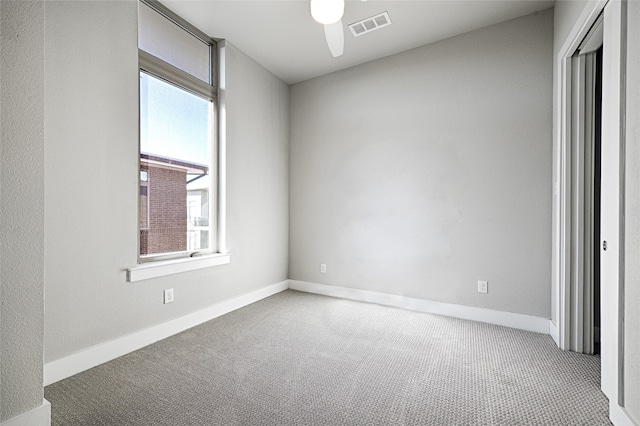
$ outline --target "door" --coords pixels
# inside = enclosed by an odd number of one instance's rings
[[[595,274],[600,272],[599,261],[599,230],[600,182],[599,178],[600,160],[601,116],[600,96],[601,86],[600,49],[602,42],[601,24],[599,42],[580,48],[572,58],[572,104],[571,155],[572,159],[571,194],[572,227],[571,231],[570,318],[570,349],[576,352],[590,354],[595,353],[595,329],[599,308],[594,305],[600,278]],[[586,41],[594,39],[587,36]]]

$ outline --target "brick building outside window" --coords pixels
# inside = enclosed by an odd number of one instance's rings
[[[140,256],[160,253],[181,252],[209,248],[209,227],[208,166],[146,153],[140,153],[140,216],[139,220],[140,232]]]

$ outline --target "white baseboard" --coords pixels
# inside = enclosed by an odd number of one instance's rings
[[[288,288],[288,281],[286,280],[242,295],[225,300],[198,311],[134,333],[126,336],[94,346],[60,359],[44,364],[44,385],[46,386],[139,349],[153,343],[255,302],[285,290]]]
[[[46,363],[44,367],[44,385],[46,386],[126,354],[210,320],[290,288],[295,290],[377,304],[483,322],[546,334],[551,334],[551,321],[540,317],[426,300],[395,295],[293,280],[287,280],[218,303],[201,310],[108,342],[91,347],[58,360]]]
[[[0,424],[0,426],[50,426],[51,422],[51,404],[44,398],[42,405],[30,410],[4,422]]]
[[[487,323],[546,334],[550,331],[549,319],[535,316],[493,310],[408,297],[336,286],[326,285],[294,280],[289,280],[289,288],[294,290],[371,303],[401,308],[416,311],[441,315]]]

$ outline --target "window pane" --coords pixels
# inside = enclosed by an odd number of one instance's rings
[[[209,249],[210,228],[209,214],[211,115],[212,103],[145,73],[140,72],[140,168],[141,172],[140,221],[140,252],[142,256]],[[148,219],[142,216],[146,211]]]
[[[172,22],[142,3],[139,3],[139,48],[206,82],[211,84],[210,61],[210,46],[203,42]]]

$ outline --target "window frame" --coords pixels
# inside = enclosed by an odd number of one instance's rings
[[[224,231],[220,226],[220,212],[219,199],[221,192],[219,175],[220,171],[218,136],[219,129],[218,120],[218,89],[219,85],[218,72],[218,40],[210,37],[160,3],[156,0],[140,0],[141,4],[150,8],[208,46],[209,50],[209,64],[210,84],[193,75],[143,50],[138,49],[138,62],[139,74],[144,73],[211,102],[210,115],[210,170],[209,202],[210,232],[209,245],[208,249],[190,250],[144,255],[140,253],[140,242],[141,228],[138,220],[137,233],[137,258],[138,268],[142,265],[149,267],[155,262],[162,266],[168,262],[192,259],[198,259],[225,254],[221,251],[219,233]],[[142,184],[141,180],[139,160],[141,149],[141,127],[139,122],[138,131],[138,188]],[[140,214],[140,194],[138,189],[138,218]],[[140,87],[138,87],[139,103],[140,109]]]

